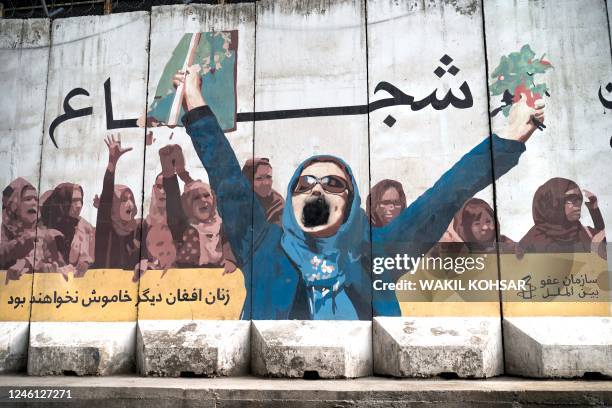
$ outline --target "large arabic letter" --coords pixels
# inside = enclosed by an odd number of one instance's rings
[[[427,100],[435,110],[442,110],[448,107],[449,104],[458,109],[466,109],[473,106],[473,99],[467,82],[463,82],[459,89],[460,89],[464,96],[464,99],[456,98],[450,89],[442,100],[438,100],[435,95],[436,91],[432,92],[432,94],[423,100],[413,104],[413,110],[416,110],[415,105],[421,108],[425,106],[424,104]]]
[[[93,114],[93,107],[82,108],[76,110],[71,107],[69,102],[72,97],[79,95],[89,96],[90,95],[88,91],[82,88],[74,88],[68,93],[64,99],[63,104],[63,108],[65,113],[61,115],[54,119],[49,128],[49,134],[52,141],[55,147],[58,148],[57,142],[54,137],[54,132],[57,127],[58,126],[65,121],[76,118]]]
[[[372,112],[378,109],[391,106],[402,105],[411,105],[414,99],[413,96],[405,94],[399,89],[393,85],[385,81],[381,81],[375,86],[374,94],[381,90],[385,91],[390,94],[393,98],[388,98],[375,101],[369,104],[369,111]]]
[[[106,124],[107,130],[113,129],[124,128],[128,128],[137,127],[137,119],[131,119],[115,120],[113,117],[113,111],[111,95],[111,83],[109,77],[104,84],[105,102],[106,120]]]
[[[473,100],[472,96],[471,91],[467,82],[463,82],[459,89],[463,93],[464,97],[463,99],[460,99],[451,94],[452,96],[451,102],[450,102],[452,106],[458,109],[465,109],[469,108],[473,106]]]
[[[607,100],[603,97],[602,92],[601,86],[600,86],[598,94],[600,100],[603,106],[608,109],[612,109],[612,100]],[[608,83],[606,90],[608,90],[608,92],[612,92],[612,83]]]

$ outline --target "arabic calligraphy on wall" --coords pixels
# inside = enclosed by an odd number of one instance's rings
[[[440,99],[438,99],[438,88],[434,89],[430,94],[420,99],[408,94],[386,81],[380,81],[374,89],[374,95],[381,91],[386,92],[390,97],[376,100],[366,105],[336,106],[317,108],[298,108],[286,110],[235,113],[237,122],[261,121],[330,116],[359,115],[367,114],[376,110],[394,106],[410,106],[411,111],[415,112],[424,109],[429,106],[438,111],[453,107],[457,109],[470,109],[473,105],[473,97],[468,83],[464,81],[459,87],[462,97],[456,97],[451,89]],[[55,118],[49,126],[49,135],[55,147],[59,148],[56,138],[56,131],[63,122],[87,116],[94,114],[93,107],[74,109],[69,101],[76,96],[90,96],[89,92],[82,88],[74,88],[67,93],[63,101],[63,113]],[[116,119],[113,110],[111,81],[109,77],[104,83],[106,126],[107,130],[142,126],[146,123],[151,124],[149,120],[127,119]],[[433,72],[438,78],[442,78],[445,74],[456,76],[461,70],[455,65],[450,65],[454,60],[446,54],[441,57],[439,61],[444,67],[439,64]],[[391,128],[397,120],[392,116],[388,115],[383,122]],[[179,125],[174,123],[171,127]],[[156,126],[160,124],[156,122]]]
[[[239,319],[246,294],[244,279],[240,273],[223,276],[224,269],[211,268],[171,269],[164,274],[164,270],[152,270],[142,277],[139,288],[137,282],[132,282],[132,274],[123,270],[103,269],[91,269],[85,276],[76,278],[69,274],[67,281],[60,273],[37,274],[32,292],[31,279],[11,280],[4,288],[0,297],[0,315],[6,321],[27,321],[32,309],[32,321],[135,321],[138,313],[138,319]]]
[[[552,253],[550,254],[526,254],[521,258],[508,254],[500,256],[500,268],[503,279],[522,279],[526,282],[525,289],[512,293],[508,292],[503,294],[503,302],[526,302],[532,303],[561,302],[610,302],[610,295],[608,269],[606,260],[594,254],[584,253]]]

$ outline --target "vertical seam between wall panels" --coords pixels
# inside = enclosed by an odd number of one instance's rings
[[[602,0],[604,3],[605,15],[607,23],[610,54],[610,60],[612,63],[612,25],[611,27],[612,22],[610,20],[610,13],[611,11],[609,6],[610,4],[610,0]],[[606,249],[609,254],[610,252],[609,247],[610,249],[611,245],[609,242]],[[610,147],[612,147],[612,135],[609,140]],[[606,110],[604,106],[604,114]]]
[[[46,122],[46,113],[48,92],[51,63],[51,50],[53,42],[53,21],[49,18],[49,39],[47,59],[47,68],[45,86],[45,92],[42,123],[42,130],[38,171],[38,183],[37,188],[38,196],[38,200],[40,200],[41,194],[40,194],[42,174],[42,168],[43,152]],[[40,205],[37,211],[37,218],[35,226],[35,235],[33,261],[34,261],[32,273],[31,296],[33,296],[33,292],[36,276],[36,257],[37,253],[36,249],[38,238],[38,227],[40,215]],[[27,20],[24,18],[21,33],[21,45],[20,56],[23,52],[23,38]],[[31,325],[33,305],[30,302],[29,318],[28,320]],[[29,342],[30,328],[28,331],[28,356],[30,340]]]
[[[610,18],[610,13],[609,4],[610,0],[602,0],[604,3],[604,7],[605,11],[608,30],[609,47],[610,51],[611,63],[612,61],[612,28]],[[609,142],[609,143],[612,148],[612,137],[611,135]],[[605,112],[605,106],[604,108],[604,114]],[[608,247],[610,247],[610,244],[608,244]]]
[[[481,0],[482,35],[484,50],[485,73],[486,95],[487,102],[486,111],[489,129],[490,159],[492,179],[493,208],[494,214],[494,222],[497,242],[496,246],[497,268],[497,274],[498,280],[501,280],[501,267],[499,245],[501,236],[497,213],[497,196],[495,170],[495,159],[493,151],[493,145],[494,141],[492,135],[492,128],[490,112],[490,96],[488,80],[489,74],[488,58],[486,36],[486,29],[484,5],[484,0]],[[501,291],[498,290],[499,307],[501,331],[502,357],[503,371],[506,372],[505,345],[503,331],[503,305]]]
[[[144,229],[143,229],[145,221],[144,212],[144,197],[146,174],[147,137],[147,133],[149,129],[147,121],[145,119],[143,143],[143,159],[141,191],[141,211],[142,215],[141,220],[139,257],[137,261],[138,275],[136,296],[139,300],[141,279],[140,278],[140,264],[143,254],[143,248],[146,243],[143,243],[144,233]],[[145,93],[144,114],[146,119],[148,105],[149,91],[150,70],[151,38],[152,16],[152,9],[147,12],[148,16],[147,52],[147,67],[145,87]],[[135,344],[136,370],[138,374],[138,353],[138,337],[139,307],[139,303],[137,299],[136,306],[136,335],[134,340]],[[143,374],[146,372],[142,366]]]
[[[611,24],[609,16],[610,16],[609,3],[610,0],[602,0],[604,3],[604,8],[606,11],[606,16],[608,31],[609,46],[610,52],[611,62],[612,60],[612,28],[610,24]]]
[[[366,75],[366,106],[368,107],[367,112],[367,145],[368,167],[368,188],[366,202],[366,206],[368,206],[367,201],[372,200],[369,193],[371,189],[371,161],[370,152],[371,148],[370,143],[370,127],[369,96],[369,53],[368,30],[368,17],[367,0],[363,0],[363,6],[365,21],[364,29],[365,33]],[[372,237],[372,227],[369,218],[368,219],[369,244],[369,259],[370,263],[368,272],[370,277],[370,286],[369,290],[371,295],[370,297],[371,317],[371,332],[372,356],[373,358],[374,336],[374,325],[373,321],[374,317],[373,298],[374,297],[373,288],[371,283],[372,277],[373,248]],[[371,203],[369,203],[371,208]]]
[[[250,253],[251,258],[250,260],[251,272],[247,284],[249,285],[248,292],[250,293],[249,300],[249,313],[248,320],[252,322],[253,310],[253,278],[255,269],[254,258],[254,241],[255,237],[254,224],[254,215],[255,197],[254,188],[251,188],[251,236],[252,234]],[[253,72],[253,113],[256,113],[256,77],[257,67],[256,63],[257,59],[256,55],[257,51],[257,2],[254,2],[253,7],[254,29]],[[255,154],[255,125],[256,123],[253,116],[252,127],[252,159],[254,162]],[[252,187],[254,184],[254,171],[253,174]]]

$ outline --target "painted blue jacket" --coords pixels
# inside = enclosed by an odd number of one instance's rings
[[[500,138],[495,135],[488,137],[464,156],[433,185],[404,210],[388,226],[370,228],[365,213],[360,207],[360,198],[354,178],[354,197],[349,216],[338,232],[343,234],[336,251],[343,260],[346,269],[344,289],[354,308],[348,315],[340,311],[333,317],[313,315],[308,306],[307,285],[292,253],[286,250],[288,241],[295,240],[297,245],[304,245],[294,222],[291,200],[292,188],[303,167],[298,167],[289,185],[282,226],[267,223],[264,211],[254,196],[251,185],[242,175],[239,163],[229,143],[210,109],[206,106],[189,111],[183,118],[187,133],[191,136],[194,147],[208,174],[210,183],[217,196],[218,209],[223,221],[225,232],[245,278],[247,293],[242,315],[242,319],[353,319],[355,310],[358,318],[364,320],[370,319],[372,315],[399,316],[401,312],[394,291],[372,291],[371,261],[373,257],[393,257],[398,253],[416,257],[427,252],[442,235],[455,214],[466,200],[492,183],[491,154],[495,159],[495,178],[500,177],[517,164],[520,156],[525,150],[524,143]],[[398,279],[398,274],[389,271],[375,277],[390,282]]]

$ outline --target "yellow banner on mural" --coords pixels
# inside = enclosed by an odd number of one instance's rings
[[[139,320],[169,320],[173,319],[204,320],[232,320],[239,319],[246,296],[246,290],[243,274],[239,269],[229,274],[223,274],[223,269],[212,268],[208,269],[170,269],[165,272],[160,270],[147,271],[141,278],[138,313]]]
[[[443,316],[460,317],[500,317],[500,302],[470,302],[462,301],[456,302],[452,301],[450,302],[400,302],[400,307],[402,316],[413,317],[439,317]]]
[[[608,302],[610,298],[610,277],[607,260],[593,253],[540,253],[521,256],[505,254],[500,257],[501,275],[502,279],[511,280],[523,280],[526,284],[524,290],[503,292],[503,302]]]
[[[29,321],[30,317],[30,300],[32,289],[32,274],[24,274],[17,280],[6,280],[7,272],[4,270],[0,272],[0,321]]]
[[[552,253],[548,254],[527,254],[522,257],[508,254],[501,256],[501,273],[502,279],[521,279],[526,282],[525,290],[502,293],[503,307],[504,316],[610,316],[612,311],[610,284],[610,273],[607,261],[594,253]]]
[[[612,316],[612,308],[610,287],[611,279],[607,261],[594,253],[557,253],[553,254],[500,254],[499,272],[495,254],[485,257],[484,267],[481,271],[473,270],[459,274],[452,271],[436,269],[427,270],[419,269],[413,274],[406,274],[400,279],[418,284],[422,281],[437,282],[451,282],[448,286],[440,285],[431,290],[397,290],[396,293],[403,316],[500,316],[500,299],[501,297],[503,316]],[[501,290],[489,285],[485,291],[470,283],[482,281],[516,283],[511,290]],[[517,290],[518,282],[522,285]]]
[[[70,274],[66,277],[58,273],[36,273],[32,292],[32,281],[23,278],[10,284],[11,291],[2,291],[2,313],[16,320],[18,315],[22,320],[27,321],[29,316],[29,307],[32,307],[31,321],[35,321],[108,322],[136,321],[137,317],[141,319],[203,319],[210,320],[239,319],[246,294],[243,276],[239,269],[233,273],[223,275],[223,269],[212,268],[208,269],[187,269],[151,270],[142,275],[139,282],[133,281],[134,273],[130,271],[114,269],[91,269],[82,277],[75,278]],[[20,304],[16,311],[12,311],[5,298],[9,295],[18,296]]]
[[[71,273],[66,277],[59,273],[35,273],[31,300],[32,306],[32,321],[51,322],[65,321],[76,322],[119,322],[136,321],[136,307],[138,288],[138,282],[132,282],[133,272],[125,270],[113,269],[89,269],[83,277],[74,277]]]

